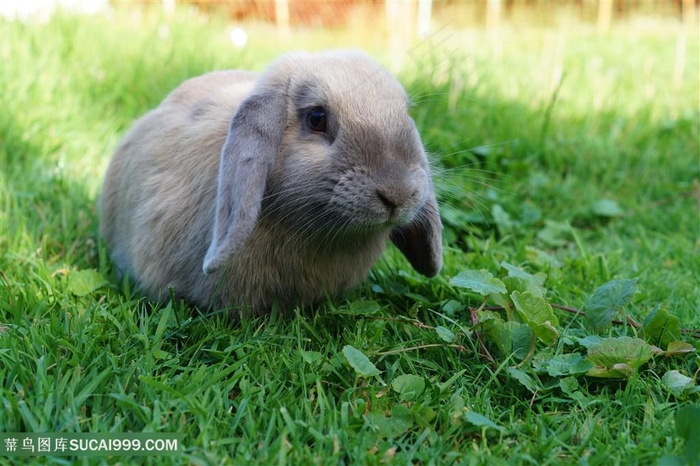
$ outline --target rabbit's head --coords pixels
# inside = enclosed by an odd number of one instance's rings
[[[285,56],[271,65],[236,111],[221,155],[213,236],[203,266],[205,273],[215,272],[227,263],[240,251],[259,220],[265,218],[293,231],[302,241],[314,241],[320,247],[360,247],[364,238],[379,234],[388,235],[417,271],[428,276],[436,275],[441,267],[441,224],[426,155],[414,123],[408,114],[408,98],[403,88],[387,71],[360,52],[330,52],[323,54],[297,54]]]

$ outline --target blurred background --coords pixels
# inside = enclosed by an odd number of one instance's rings
[[[562,78],[567,58],[581,52],[574,44],[581,39],[623,48],[620,38],[634,46],[636,41],[655,37],[673,48],[663,50],[665,73],[670,73],[669,88],[678,90],[688,77],[688,55],[693,56],[693,46],[700,41],[698,34],[700,0],[319,0],[8,0],[1,0],[0,16],[10,21],[32,24],[48,24],[52,17],[73,15],[98,17],[143,31],[158,23],[159,42],[152,45],[161,47],[190,35],[198,26],[210,29],[212,48],[226,44],[217,54],[232,66],[251,66],[291,49],[319,50],[342,47],[355,47],[364,49],[395,72],[417,73],[435,84],[451,82],[458,88],[475,85],[479,74],[479,57],[487,57],[490,64],[509,64],[503,57],[518,58],[519,52],[537,50],[531,68],[543,74],[536,79],[549,94]],[[597,78],[606,73],[606,65],[593,54],[589,69]],[[656,64],[648,58],[636,64],[647,71]]]
[[[563,14],[574,16],[581,20],[592,21],[603,31],[607,30],[613,21],[633,15],[657,15],[693,21],[693,16],[699,4],[698,0],[446,0],[402,0],[394,1],[366,0],[339,0],[317,1],[285,0],[144,0],[140,1],[124,0],[4,0],[0,5],[1,16],[26,20],[35,17],[45,17],[60,9],[90,14],[108,10],[113,7],[161,8],[167,12],[173,12],[177,6],[188,5],[209,13],[214,12],[235,21],[257,21],[275,23],[283,31],[292,27],[333,27],[354,25],[366,27],[372,25],[372,21],[389,19],[388,24],[405,27],[420,35],[429,33],[434,22],[456,24],[468,22],[479,22],[496,28],[502,20],[532,20],[535,16],[549,20]]]
[[[338,0],[316,1],[294,0],[76,0],[3,0],[0,4],[0,16],[11,20],[47,22],[57,11],[92,15],[124,10],[145,14],[159,11],[166,15],[172,15],[178,10],[186,10],[193,14],[214,17],[238,27],[230,31],[231,42],[241,48],[252,42],[276,42],[278,46],[288,43],[291,34],[320,29],[349,32],[352,39],[343,38],[344,43],[383,50],[392,58],[392,65],[398,67],[402,65],[403,52],[441,31],[451,28],[484,28],[489,30],[497,53],[502,46],[501,35],[511,29],[528,28],[540,26],[567,29],[574,23],[592,26],[599,34],[605,34],[618,25],[634,20],[671,21],[691,27],[697,24],[700,0],[398,0],[391,1],[371,0]]]

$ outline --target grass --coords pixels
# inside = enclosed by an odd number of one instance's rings
[[[678,317],[683,328],[700,328],[699,140],[698,77],[700,55],[697,30],[688,30],[684,76],[675,76],[679,26],[661,21],[624,23],[604,38],[585,26],[502,31],[500,46],[484,30],[455,28],[439,32],[446,41],[422,42],[399,76],[414,99],[413,115],[435,162],[447,245],[442,275],[429,281],[417,276],[394,250],[389,252],[361,287],[314,309],[232,323],[223,315],[204,316],[180,301],[153,306],[116,278],[97,233],[96,199],[111,151],[132,120],[156,104],[183,79],[214,69],[229,67],[260,69],[283,49],[359,45],[386,62],[381,46],[352,33],[301,32],[288,43],[274,43],[263,26],[252,26],[250,46],[240,52],[229,44],[224,22],[185,15],[168,18],[119,12],[109,18],[55,17],[46,25],[0,22],[0,381],[0,432],[176,432],[184,434],[181,457],[146,457],[145,464],[606,464],[654,464],[666,455],[683,455],[684,444],[674,427],[679,409],[698,402],[697,393],[672,394],[662,376],[670,369],[697,378],[696,356],[655,357],[627,380],[537,375],[529,363],[504,354],[492,365],[483,358],[466,307],[479,307],[483,298],[450,284],[450,279],[465,269],[487,269],[498,277],[503,260],[532,273],[546,272],[546,301],[580,309],[597,287],[613,279],[638,278],[637,292],[623,310],[637,322],[659,307]],[[553,346],[538,344],[538,354],[553,356],[575,346],[575,337],[589,334],[581,318],[557,311],[563,337]],[[382,373],[363,378],[342,354],[346,344],[361,350]],[[416,375],[426,386],[409,394],[395,384],[400,375]],[[608,329],[603,336],[637,335],[639,330],[629,326]],[[514,367],[536,382],[535,391],[513,375]],[[46,457],[43,462],[66,464],[66,458]],[[106,463],[125,462],[125,456],[102,459]]]

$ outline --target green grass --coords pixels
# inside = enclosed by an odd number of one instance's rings
[[[503,355],[491,365],[482,356],[465,307],[479,307],[482,298],[448,283],[465,269],[486,269],[498,277],[502,261],[547,274],[546,301],[580,309],[597,287],[613,279],[638,278],[636,294],[623,310],[638,323],[658,307],[678,316],[683,328],[700,328],[700,165],[698,92],[700,47],[697,30],[689,30],[683,79],[674,78],[678,25],[661,22],[624,24],[604,38],[582,25],[560,29],[504,30],[499,57],[482,30],[444,32],[443,46],[416,45],[428,58],[411,58],[399,76],[413,97],[416,123],[434,158],[445,226],[446,253],[443,274],[432,280],[421,279],[393,249],[358,289],[314,309],[232,323],[223,315],[203,316],[179,301],[153,306],[116,278],[98,236],[96,203],[103,174],[115,144],[133,119],[155,105],[183,79],[214,69],[232,67],[260,69],[283,49],[360,45],[387,62],[382,46],[355,33],[302,32],[283,45],[268,41],[271,30],[253,26],[250,46],[241,52],[229,45],[224,23],[185,15],[167,19],[118,13],[110,18],[55,18],[45,25],[0,23],[0,432],[183,432],[185,453],[174,461],[187,464],[654,464],[664,455],[682,455],[685,447],[674,426],[678,409],[698,402],[698,394],[672,395],[661,378],[670,368],[696,378],[699,365],[695,355],[653,359],[626,381],[577,377],[573,390],[564,390],[561,378],[534,373],[531,363]],[[589,334],[580,318],[556,310],[564,338],[550,348],[538,343],[538,355],[579,352],[573,338]],[[342,354],[346,344],[363,351],[382,374],[361,378]],[[413,397],[391,384],[402,374],[418,375],[426,385]],[[535,393],[508,372],[517,366],[538,383]],[[465,413],[479,413],[500,427],[477,427]],[[638,335],[636,328],[615,326],[603,336]],[[457,336],[448,344],[434,328],[445,327]],[[172,458],[148,457],[147,464],[171,464]],[[376,314],[362,308],[362,299],[378,303]],[[105,463],[126,462],[127,457],[111,457]],[[43,462],[64,462],[53,456]]]

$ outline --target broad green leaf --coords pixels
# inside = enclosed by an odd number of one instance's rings
[[[589,348],[588,349],[588,359],[597,365],[604,366],[610,366],[617,363],[626,363],[635,368],[640,367],[653,356],[653,351],[651,346],[642,339],[623,336],[614,338],[604,338],[602,342]]]
[[[585,375],[592,377],[610,379],[625,379],[634,375],[635,369],[629,365],[624,363],[618,363],[608,367],[593,366]]]
[[[585,322],[587,327],[598,332],[603,330],[610,326],[612,321],[619,310],[629,303],[635,292],[637,279],[623,279],[610,281],[596,289],[591,297],[585,302],[586,315]]]
[[[512,368],[507,369],[508,374],[519,382],[533,394],[542,389],[541,383],[535,378],[523,371],[518,369]]]
[[[371,361],[359,350],[349,345],[343,347],[342,352],[348,362],[358,375],[364,377],[370,377],[378,375],[381,373]]]
[[[627,336],[615,338],[606,338],[600,343],[589,347],[587,359],[596,366],[589,370],[586,375],[595,377],[612,378],[624,378],[633,375],[636,369],[648,361],[653,355],[653,347],[641,339],[628,337]]]
[[[465,415],[465,419],[470,423],[478,427],[482,427],[491,428],[495,429],[501,432],[507,431],[503,427],[498,425],[488,418],[476,412],[472,411],[468,411]]]
[[[587,336],[582,338],[578,338],[577,341],[579,344],[587,348],[589,348],[598,344],[602,343],[603,339],[603,338],[597,335],[589,335]]]
[[[675,417],[677,435],[685,440],[685,458],[689,464],[700,464],[700,422],[697,421],[700,419],[700,405],[694,404],[685,406],[679,409]]]
[[[670,342],[680,340],[681,336],[679,319],[675,316],[668,313],[665,309],[657,308],[646,317],[643,323],[643,333],[646,340],[653,344],[665,349]]]
[[[507,276],[502,279],[509,293],[518,292],[529,292],[536,296],[540,297],[544,297],[544,288],[538,284],[536,280],[521,277]]]
[[[524,279],[533,282],[536,286],[542,287],[547,277],[547,274],[541,273],[531,274],[525,271],[518,267],[507,262],[504,261],[499,265],[508,272],[508,276]]]
[[[662,382],[674,395],[678,396],[682,394],[687,390],[693,388],[695,384],[692,378],[685,375],[676,370],[668,370],[662,377]]]
[[[548,345],[552,345],[557,339],[559,335],[558,327],[559,323],[557,317],[555,316],[552,308],[541,296],[537,296],[529,291],[521,292],[516,291],[510,294],[518,315],[527,323],[538,338]]]
[[[495,293],[505,293],[506,291],[505,285],[500,280],[496,278],[489,272],[486,270],[483,269],[479,270],[466,270],[461,272],[450,280],[450,284],[457,287],[468,289],[483,296]]]
[[[399,394],[401,401],[414,401],[425,389],[425,380],[420,376],[412,374],[405,374],[396,377],[392,382],[392,389]]]
[[[546,349],[541,351],[537,351],[533,356],[531,364],[536,373],[541,374],[547,372],[547,366],[554,356],[554,354],[548,349]]]
[[[398,403],[392,410],[391,416],[386,416],[381,412],[372,411],[365,416],[365,427],[370,429],[377,437],[390,439],[400,436],[413,426],[413,420],[409,411]]]
[[[67,284],[67,291],[72,294],[81,297],[88,295],[107,284],[107,280],[98,271],[91,269],[87,269],[69,273]]]
[[[554,269],[561,268],[563,264],[556,256],[538,248],[527,246],[526,249],[526,257],[529,262],[539,268],[549,268]]]
[[[441,340],[446,341],[444,342],[450,343],[454,342],[455,338],[455,334],[447,328],[443,326],[440,326],[436,327],[436,332]]]
[[[537,237],[548,246],[555,247],[560,247],[565,245],[572,240],[572,228],[567,222],[556,222],[549,220],[544,220],[544,228],[538,232]]]
[[[498,228],[502,232],[506,232],[511,230],[517,223],[513,220],[508,212],[499,204],[494,204],[492,207],[491,212],[494,222]]]
[[[530,274],[513,265],[503,261],[500,266],[509,273],[502,280],[508,292],[501,294],[495,294],[493,297],[495,303],[508,309],[510,309],[514,307],[511,297],[512,292],[517,291],[522,292],[529,291],[538,296],[544,296],[545,290],[543,285],[547,275],[543,273]]]
[[[544,372],[553,377],[558,377],[584,374],[595,366],[581,355],[577,353],[567,353],[554,356],[548,360],[539,361],[537,372]]]
[[[491,311],[482,311],[477,314],[477,321],[473,328],[482,331],[488,331],[492,329],[494,325],[498,323],[502,324],[505,322],[502,318],[498,313]]]
[[[598,216],[603,217],[618,217],[624,214],[624,211],[620,207],[616,201],[608,199],[602,199],[595,202],[592,207],[593,213]]]
[[[538,338],[546,344],[550,345],[554,344],[557,340],[559,336],[559,330],[553,323],[549,321],[545,321],[544,323],[540,324],[533,328],[534,331]]]
[[[322,359],[323,358],[323,354],[319,352],[315,351],[308,351],[300,350],[300,354],[302,358],[306,363],[311,364]]]
[[[513,308],[513,304],[511,300],[508,292],[507,291],[503,293],[495,293],[489,296],[493,301],[495,305],[502,307],[508,311]]]
[[[694,353],[696,351],[695,347],[691,344],[687,342],[679,341],[673,341],[668,344],[667,350],[662,353],[665,357],[684,354]]]
[[[450,300],[442,306],[442,311],[446,314],[450,316],[465,309],[465,304],[455,300]]]
[[[571,376],[560,379],[559,385],[563,393],[571,396],[577,391],[580,386],[577,379],[572,376]]]
[[[524,359],[527,355],[532,344],[533,334],[531,328],[526,324],[512,321],[504,322],[494,321],[489,331],[490,336],[498,348],[502,356],[508,356],[513,353],[517,359]]]

